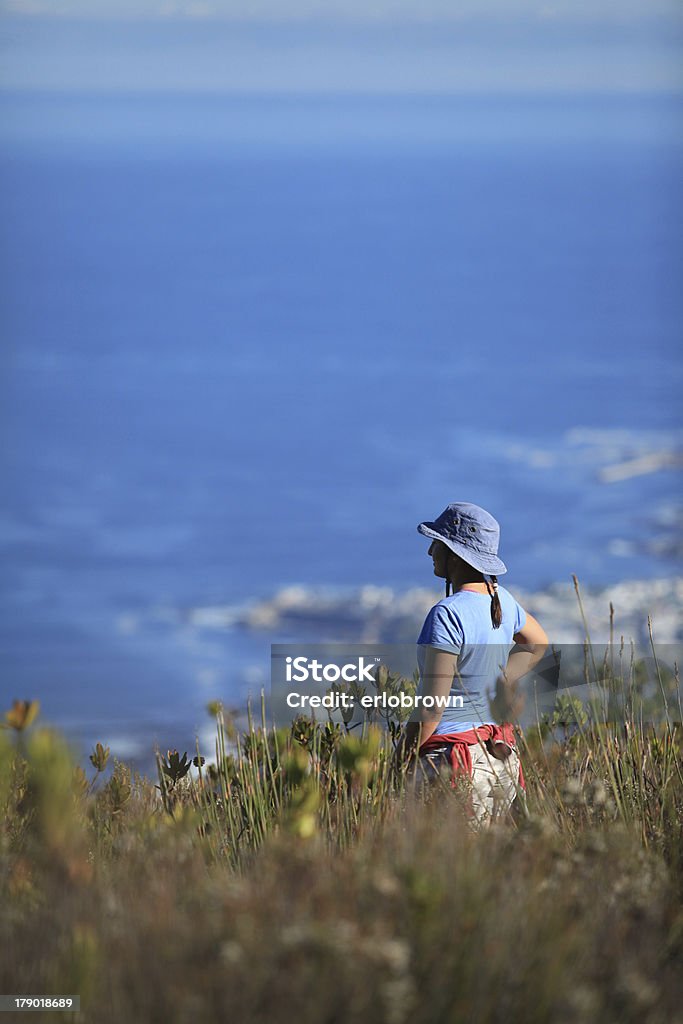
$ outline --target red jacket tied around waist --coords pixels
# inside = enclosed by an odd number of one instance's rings
[[[455,785],[455,777],[461,773],[472,774],[472,761],[469,746],[490,741],[494,743],[503,742],[515,750],[516,746],[514,728],[509,722],[502,725],[486,724],[467,731],[444,734],[434,734],[419,747],[419,754],[426,754],[444,744],[451,745],[449,756],[453,774],[453,785]],[[520,761],[519,774],[519,784],[525,790],[525,783]]]

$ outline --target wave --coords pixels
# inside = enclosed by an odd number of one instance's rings
[[[398,643],[414,642],[426,613],[440,597],[435,591],[423,588],[403,590],[367,585],[354,588],[336,588],[293,585],[277,590],[271,597],[240,606],[197,607],[188,612],[189,621],[199,629],[235,629],[320,642]],[[656,643],[677,643],[683,640],[683,577],[623,581],[612,586],[581,588],[580,595],[592,642],[608,642],[611,634],[614,641],[649,642],[649,618]],[[541,591],[532,592],[509,588],[519,603],[541,622],[553,643],[583,643],[586,636],[580,605],[573,583],[556,583]],[[610,627],[610,605],[614,611]]]

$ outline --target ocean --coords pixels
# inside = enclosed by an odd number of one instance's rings
[[[43,715],[85,746],[102,738],[124,757],[151,745],[191,745],[209,699],[237,702],[267,680],[271,634],[236,628],[206,631],[191,624],[196,609],[266,600],[285,586],[344,590],[368,584],[396,589],[434,585],[417,522],[435,517],[451,500],[473,500],[498,516],[510,588],[541,590],[576,573],[587,586],[671,577],[681,573],[681,298],[682,100],[668,96],[504,98],[93,96],[4,93],[0,98],[0,308],[2,312],[2,598],[0,624],[3,700],[39,698]]]

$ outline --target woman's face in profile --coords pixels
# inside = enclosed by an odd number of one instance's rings
[[[428,549],[428,553],[432,558],[434,575],[441,578],[446,578],[447,572],[447,563],[450,552],[446,545],[438,540],[434,540]]]

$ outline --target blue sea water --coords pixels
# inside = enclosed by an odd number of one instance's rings
[[[0,535],[4,566],[0,626],[3,698],[40,697],[47,716],[84,738],[116,735],[123,753],[135,719],[163,741],[196,727],[209,697],[234,698],[267,662],[270,636],[201,636],[186,627],[185,613],[196,606],[244,602],[289,584],[430,586],[431,574],[416,524],[455,500],[475,500],[500,518],[509,585],[537,588],[575,573],[587,584],[671,575],[681,570],[680,471],[674,466],[609,482],[609,467],[681,449],[682,109],[680,98],[350,99],[3,95],[0,99],[0,300],[2,335],[2,501]],[[152,609],[155,626],[139,629],[140,615]]]

